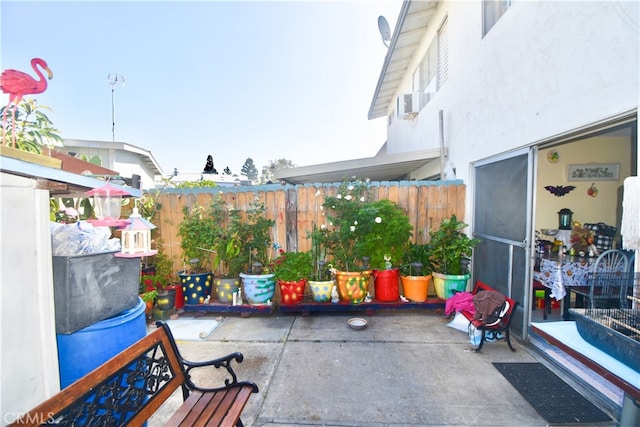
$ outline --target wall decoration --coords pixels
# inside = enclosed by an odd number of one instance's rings
[[[573,186],[563,186],[560,185],[556,186],[545,186],[544,188],[552,194],[556,196],[557,197],[561,197],[567,194],[571,191],[577,187]]]
[[[547,152],[546,157],[548,162],[553,164],[558,163],[559,159],[560,161],[560,156],[558,152],[555,150],[549,150],[551,151]]]
[[[591,163],[589,164],[570,164],[568,171],[568,181],[594,181],[619,180],[620,163]]]
[[[597,198],[598,190],[596,186],[595,188],[595,183],[592,183],[590,187],[587,190],[587,195],[588,195],[595,198],[596,196]]]

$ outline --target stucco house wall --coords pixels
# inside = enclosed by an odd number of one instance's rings
[[[557,135],[627,112],[637,110],[639,89],[638,2],[560,2],[556,1],[514,2],[488,33],[482,38],[482,2],[460,1],[440,2],[398,90],[397,95],[411,92],[412,73],[446,17],[448,25],[449,51],[449,77],[436,95],[413,120],[394,119],[395,103],[389,105],[388,114],[392,119],[388,131],[387,152],[392,153],[439,147],[440,142],[438,111],[443,110],[444,143],[457,176],[470,185],[471,164],[475,161],[537,143]],[[467,198],[474,193],[470,187]]]

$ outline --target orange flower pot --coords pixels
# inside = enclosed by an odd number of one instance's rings
[[[342,271],[336,272],[336,278],[339,296],[342,301],[349,302],[353,304],[357,304],[363,302],[367,295],[372,272],[369,270],[358,272],[346,272]]]

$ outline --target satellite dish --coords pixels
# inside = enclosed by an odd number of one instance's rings
[[[378,21],[378,26],[383,42],[383,43],[388,49],[389,45],[388,43],[391,39],[391,31],[388,23],[385,17],[383,16],[379,16]]]
[[[109,73],[107,79],[109,84],[113,87],[117,86],[115,85],[123,86],[125,85],[125,81],[123,76],[115,73]]]

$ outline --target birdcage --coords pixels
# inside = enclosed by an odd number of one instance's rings
[[[616,358],[636,370],[640,371],[640,360],[637,356],[640,352],[640,274],[631,272],[589,273],[590,294],[586,309],[571,309],[579,333],[585,341]]]

